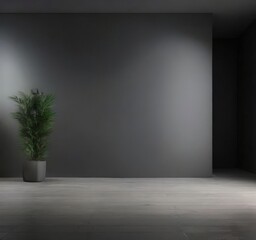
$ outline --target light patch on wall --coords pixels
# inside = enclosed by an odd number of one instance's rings
[[[207,136],[212,133],[207,123],[211,122],[212,110],[208,107],[212,94],[211,82],[207,80],[211,78],[211,63],[208,61],[211,56],[211,49],[204,44],[204,42],[189,36],[176,35],[163,38],[155,48],[155,58],[157,58],[161,72],[162,80],[158,82],[161,92],[161,99],[159,99],[158,115],[162,117],[157,120],[161,121],[163,142],[164,151],[177,152],[177,157],[183,158],[184,153],[188,153],[195,157],[201,153],[206,147],[211,145],[211,140],[208,142],[201,142],[202,135],[205,135],[203,139],[207,139]],[[204,112],[208,112],[202,120],[198,122],[198,117]],[[209,102],[204,100],[209,98]],[[174,142],[169,142],[171,138]],[[191,147],[191,142],[193,142],[193,147]],[[175,138],[170,137],[175,135]]]
[[[0,63],[1,95],[1,107],[0,111],[3,122],[5,128],[12,129],[14,122],[10,120],[10,112],[14,111],[15,105],[11,100],[10,102],[9,96],[16,94],[19,91],[27,91],[30,85],[31,73],[28,62],[26,60],[26,55],[19,47],[17,43],[3,36],[0,36]]]

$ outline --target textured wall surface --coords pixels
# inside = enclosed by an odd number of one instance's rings
[[[237,107],[238,61],[238,40],[234,39],[215,39],[213,42],[213,168],[234,168],[238,166],[238,162],[237,155],[238,151],[237,136],[237,118],[238,114]]]
[[[2,101],[1,114],[1,129],[0,176],[19,176],[21,172],[21,164],[24,157],[20,150],[17,132],[17,124],[9,115],[16,107],[7,97],[21,91],[28,91],[32,88],[38,88],[45,92],[50,92],[56,95],[56,123],[49,148],[48,167],[48,176],[90,176],[115,177],[209,177],[212,171],[212,23],[210,14],[45,14],[5,15],[1,14],[0,19],[0,49]]]

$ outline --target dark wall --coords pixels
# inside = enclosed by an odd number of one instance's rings
[[[0,15],[0,41],[2,68],[1,75],[3,91],[3,102],[1,126],[1,139],[1,176],[20,176],[23,156],[19,148],[17,133],[17,124],[8,114],[15,109],[8,97],[21,90],[28,91],[32,88],[38,88],[45,92],[50,92],[56,95],[56,122],[50,145],[48,163],[48,176],[92,176],[127,177],[169,177],[173,176],[196,177],[210,176],[212,171],[212,44],[211,15],[207,14],[50,14],[14,15]]]
[[[241,167],[249,171],[256,172],[256,106],[256,22],[254,22],[245,32],[241,38],[240,44],[239,57],[239,93],[238,97],[239,117],[239,163]]]
[[[214,39],[213,44],[213,168],[234,168],[238,166],[237,155],[238,151],[237,140],[237,89],[238,67],[238,39]]]

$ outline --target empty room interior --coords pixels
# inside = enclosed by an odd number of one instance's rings
[[[213,0],[105,0],[40,0],[36,1],[0,0],[0,240],[168,240],[256,240],[256,5],[256,0],[217,1]]]

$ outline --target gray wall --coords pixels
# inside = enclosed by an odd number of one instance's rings
[[[249,171],[256,172],[256,109],[256,20],[245,32],[241,38],[240,44],[239,55],[239,88],[238,101],[239,117],[238,124],[239,128],[238,132],[239,146],[239,163],[241,167]]]
[[[213,44],[213,168],[233,168],[238,167],[238,162],[237,155],[238,151],[237,134],[237,97],[238,65],[238,39],[214,39]]]
[[[57,116],[55,130],[51,139],[48,163],[48,176],[88,176],[123,177],[207,177],[211,175],[212,169],[212,25],[210,14],[54,14],[49,15],[37,14],[17,15],[0,15],[0,41],[2,68],[1,84],[3,88],[3,106],[1,110],[1,176],[18,176],[21,172],[22,154],[19,148],[16,122],[10,118],[9,113],[14,110],[14,104],[7,98],[21,90],[28,91],[32,88],[38,88],[45,92],[50,92],[56,95],[56,110]]]

